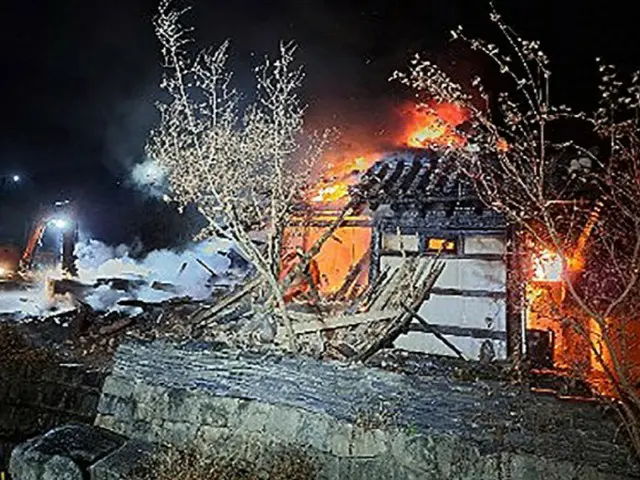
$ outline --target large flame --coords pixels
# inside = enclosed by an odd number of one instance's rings
[[[402,142],[412,148],[426,148],[436,146],[451,146],[460,147],[465,145],[465,139],[455,129],[469,118],[469,113],[461,106],[451,103],[432,103],[421,108],[414,107],[407,110],[407,116],[409,120],[404,131]]]
[[[429,105],[420,107],[414,104],[408,105],[400,110],[401,116],[404,126],[400,129],[401,133],[393,142],[400,148],[406,147],[417,148],[428,148],[436,146],[451,146],[460,147],[465,145],[465,139],[455,129],[469,118],[469,114],[464,108],[452,103],[430,103]],[[363,147],[359,152],[346,152],[328,155],[325,159],[325,167],[321,180],[313,187],[308,199],[315,205],[335,207],[342,205],[348,200],[350,186],[355,184],[363,173],[382,157],[382,152],[372,152]]]
[[[564,268],[564,262],[562,256],[555,252],[547,249],[544,249],[533,257],[533,281],[561,281],[563,276]]]
[[[354,143],[349,144],[342,152],[331,152],[324,157],[324,167],[320,179],[311,190],[308,196],[308,202],[316,208],[318,225],[291,226],[286,229],[283,244],[285,251],[297,247],[304,251],[308,250],[321,235],[326,227],[320,227],[321,211],[335,210],[345,205],[349,199],[349,188],[360,180],[361,175],[383,156],[384,152],[365,141],[358,141],[359,147],[354,147]],[[442,146],[464,147],[464,139],[455,129],[468,118],[467,112],[456,104],[432,104],[421,108],[411,104],[400,110],[402,126],[392,129],[400,135],[391,135],[387,146],[394,145],[399,149],[408,147],[415,148],[426,148]],[[346,279],[350,277],[351,268],[366,260],[371,239],[371,227],[354,227],[344,226],[339,228],[314,259],[313,269],[318,271],[317,279],[312,279],[319,293],[325,295],[329,295],[341,289]],[[307,292],[308,288],[300,284],[293,292],[287,292],[288,299]],[[283,259],[289,269],[295,262],[295,256],[289,260]],[[367,283],[361,279],[355,283],[360,286]],[[366,278],[367,268],[363,268],[361,274]]]

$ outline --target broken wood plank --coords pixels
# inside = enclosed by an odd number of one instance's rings
[[[196,262],[204,268],[209,273],[214,277],[217,277],[217,273],[203,261],[199,258],[196,258]]]
[[[380,336],[364,350],[354,357],[356,361],[365,362],[378,351],[388,345],[391,345],[396,338],[406,330],[412,319],[412,317],[406,313],[400,315],[384,332],[381,336]]]
[[[406,331],[413,317],[406,312],[404,312],[393,321],[382,331],[380,336],[355,357],[356,361],[364,362],[385,346],[393,344],[396,338]],[[444,262],[432,261],[431,267],[423,285],[421,285],[412,301],[411,306],[414,310],[420,307],[429,296],[431,289],[438,279],[444,268]]]
[[[150,302],[142,300],[136,299],[122,299],[117,302],[118,305],[123,306],[146,308],[156,308],[163,307],[171,305],[172,306],[186,304],[197,304],[198,302],[189,297],[183,297],[179,298],[171,298],[167,300],[156,302]]]
[[[104,336],[113,334],[118,332],[126,328],[134,323],[135,319],[132,317],[127,317],[118,320],[111,324],[101,327],[98,331],[99,335]]]
[[[257,288],[261,283],[262,278],[257,277],[243,286],[239,291],[223,299],[218,303],[207,310],[205,315],[201,318],[201,323],[208,324],[210,319],[226,308],[237,302]]]
[[[362,296],[361,302],[360,304],[363,309],[370,310],[377,299],[380,293],[380,286],[385,284],[389,276],[390,268],[391,267],[387,266],[378,277],[375,284],[369,284],[367,293]]]
[[[370,304],[370,308],[376,310],[380,310],[380,305],[385,301],[388,291],[388,287],[394,280],[397,275],[399,270],[397,268],[391,271],[387,268],[388,275],[382,280],[376,288],[371,300]]]
[[[177,286],[171,283],[166,282],[154,281],[153,281],[150,286],[152,289],[177,294],[179,293],[179,290]]]
[[[402,302],[402,306],[405,310],[411,317],[419,322],[428,332],[432,334],[446,346],[456,354],[461,360],[466,360],[462,352],[440,332],[436,326],[429,323],[417,312]]]
[[[188,262],[183,262],[179,270],[177,275],[180,276],[184,271],[188,265]]]
[[[329,317],[323,320],[311,319],[307,318],[313,316],[309,314],[300,315],[299,313],[289,313],[290,317],[295,320],[307,317],[306,322],[301,324],[293,324],[295,334],[301,334],[359,325],[363,324],[372,323],[377,321],[388,320],[396,317],[402,313],[402,311],[393,311],[368,312],[349,315],[344,315],[333,317]]]
[[[363,270],[370,257],[370,250],[369,248],[356,264],[351,267],[343,283],[338,290],[329,297],[329,300],[338,300],[344,298],[348,293],[353,285],[357,280],[359,276]]]

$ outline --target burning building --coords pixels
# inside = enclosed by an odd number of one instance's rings
[[[447,355],[456,353],[470,359],[490,358],[504,359],[521,344],[509,345],[509,331],[523,329],[521,316],[508,316],[507,291],[509,271],[507,263],[507,224],[501,215],[484,207],[460,172],[451,151],[465,146],[462,137],[456,133],[456,127],[464,121],[466,115],[454,105],[442,105],[425,113],[412,113],[398,147],[389,153],[363,155],[332,167],[311,196],[311,211],[287,228],[284,241],[285,251],[300,250],[307,251],[330,227],[347,205],[348,213],[314,258],[315,286],[318,294],[329,300],[341,300],[362,294],[371,285],[378,284],[408,261],[426,262],[437,256],[444,264],[444,268],[427,301],[422,304],[417,313],[429,322],[436,334],[419,322],[411,323],[408,330],[395,341],[395,346],[406,350]],[[438,147],[449,147],[445,156]],[[443,335],[455,348],[442,341]]]
[[[411,112],[396,147],[385,153],[365,153],[347,158],[330,167],[309,198],[310,207],[286,229],[283,244],[289,259],[292,251],[308,251],[330,230],[331,235],[313,258],[311,288],[299,288],[289,299],[312,290],[325,301],[344,301],[365,295],[411,262],[424,266],[436,257],[444,266],[428,297],[414,312],[423,320],[414,319],[393,342],[394,347],[429,354],[464,356],[469,359],[505,359],[525,353],[537,368],[572,369],[575,362],[580,360],[589,370],[596,368],[587,339],[580,337],[566,320],[568,303],[565,299],[565,275],[581,269],[584,263],[584,245],[594,226],[597,215],[589,217],[569,256],[561,255],[543,245],[530,245],[523,241],[523,235],[499,213],[486,207],[477,197],[469,179],[461,171],[455,154],[468,146],[457,129],[465,122],[465,113],[453,105],[441,105],[424,112]],[[597,336],[598,330],[585,318],[586,330]]]
[[[488,358],[505,359],[511,349],[507,341],[508,328],[521,328],[507,323],[507,231],[505,219],[496,212],[485,209],[473,193],[470,185],[457,173],[457,169],[451,159],[444,160],[435,150],[411,150],[394,155],[378,163],[367,172],[357,189],[372,215],[371,267],[369,273],[369,282],[376,282],[378,278],[398,268],[412,256],[419,256],[421,263],[436,255],[444,262],[444,269],[427,300],[417,312],[462,352],[467,359]],[[408,332],[397,339],[394,346],[408,350],[447,355],[453,351],[422,324],[415,322],[410,325]]]

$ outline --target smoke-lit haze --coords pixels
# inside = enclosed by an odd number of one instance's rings
[[[190,245],[186,249],[176,250],[165,249],[152,251],[141,258],[135,258],[137,247],[124,245],[110,246],[96,240],[87,240],[77,245],[76,251],[79,274],[78,280],[87,285],[96,285],[110,279],[125,279],[140,285],[136,288],[126,291],[105,284],[97,286],[81,299],[95,309],[101,311],[121,310],[118,301],[122,299],[136,299],[148,302],[158,302],[177,297],[188,297],[198,300],[208,297],[215,286],[228,285],[246,273],[245,266],[231,253],[232,247],[229,242],[217,239]],[[46,278],[61,278],[58,271],[46,271],[39,274],[38,281],[32,289],[23,291],[0,292],[0,313],[13,313],[20,317],[37,316],[74,308],[74,304],[71,298],[64,296],[48,297],[46,290]],[[169,285],[176,290],[153,288],[154,283]]]
[[[159,99],[161,64],[151,21],[158,0],[113,0],[105,3],[75,0],[30,2],[5,0],[0,17],[1,64],[0,87],[4,100],[0,120],[0,174],[16,171],[34,185],[28,194],[42,204],[65,197],[76,200],[84,231],[109,243],[132,242],[136,237],[151,236],[151,217],[161,223],[168,213],[146,198],[150,190],[132,189],[131,175],[135,165],[144,161],[143,149],[148,132],[158,120],[154,102]],[[294,39],[299,43],[298,57],[307,74],[303,95],[309,106],[308,122],[312,127],[335,126],[341,130],[347,142],[363,144],[385,143],[387,133],[398,127],[393,113],[407,98],[407,92],[387,81],[393,69],[403,68],[414,52],[426,52],[434,59],[444,61],[456,76],[464,79],[486,68],[476,57],[450,47],[448,31],[459,24],[483,36],[493,35],[487,20],[488,4],[474,0],[433,1],[305,0],[211,2],[176,0],[178,6],[193,4],[194,8],[184,19],[195,26],[196,47],[219,44],[227,38],[231,39],[231,62],[238,90],[250,97],[253,87],[251,72],[266,53],[274,53],[280,39]],[[595,72],[593,58],[599,55],[612,62],[637,64],[635,17],[623,14],[622,3],[615,0],[594,16],[587,1],[544,2],[496,0],[496,4],[510,23],[530,38],[541,40],[554,65],[554,88],[570,102],[590,93]],[[178,221],[172,223],[169,237],[184,230]]]

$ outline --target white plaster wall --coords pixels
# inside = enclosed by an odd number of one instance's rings
[[[487,329],[495,331],[506,332],[506,300],[502,298],[493,298],[482,296],[442,295],[434,293],[420,308],[419,313],[431,324],[468,328]],[[444,289],[505,293],[507,271],[504,259],[492,260],[476,258],[455,258],[444,255],[440,259],[445,262],[445,267],[435,286]],[[443,355],[454,355],[456,354],[432,334],[421,332],[410,332],[396,339],[395,347],[412,351]],[[490,341],[498,359],[506,359],[507,351],[506,341],[500,340],[477,339],[472,337],[447,335],[448,339],[461,350],[466,358],[478,360],[483,342]],[[506,247],[504,236],[473,236],[464,238],[464,254],[504,254]],[[402,257],[382,254],[381,259],[381,270],[398,268],[404,262]],[[424,257],[420,262],[429,262],[430,258]]]
[[[418,235],[407,235],[405,234],[399,235],[392,233],[384,233],[382,237],[382,251],[394,251],[398,252],[402,251],[411,252],[419,252],[419,239]]]
[[[504,235],[492,235],[490,236],[486,235],[464,236],[464,254],[502,254],[506,253],[506,240]]]
[[[506,287],[506,266],[503,260],[466,259],[464,258],[451,258],[441,257],[445,263],[445,267],[436,284],[437,287],[467,290],[483,290],[493,292],[504,292]],[[381,271],[384,271],[387,267],[391,267],[391,271],[399,266],[403,260],[402,257],[395,256],[381,255]],[[425,258],[420,261],[425,262],[429,260]]]
[[[496,331],[506,331],[506,300],[502,298],[474,297],[468,297],[432,294],[430,298],[419,308],[419,313],[430,323],[442,325],[449,325],[470,328],[488,329]]]
[[[394,347],[409,351],[440,355],[453,356],[457,355],[440,340],[430,333],[420,332],[409,332],[401,336],[394,342]],[[443,336],[457,347],[467,359],[474,360],[479,360],[480,356],[481,346],[487,339],[478,339],[470,337],[463,337],[448,335]],[[487,340],[492,343],[495,354],[495,359],[500,360],[505,360],[507,356],[507,349],[506,342],[502,340]]]

